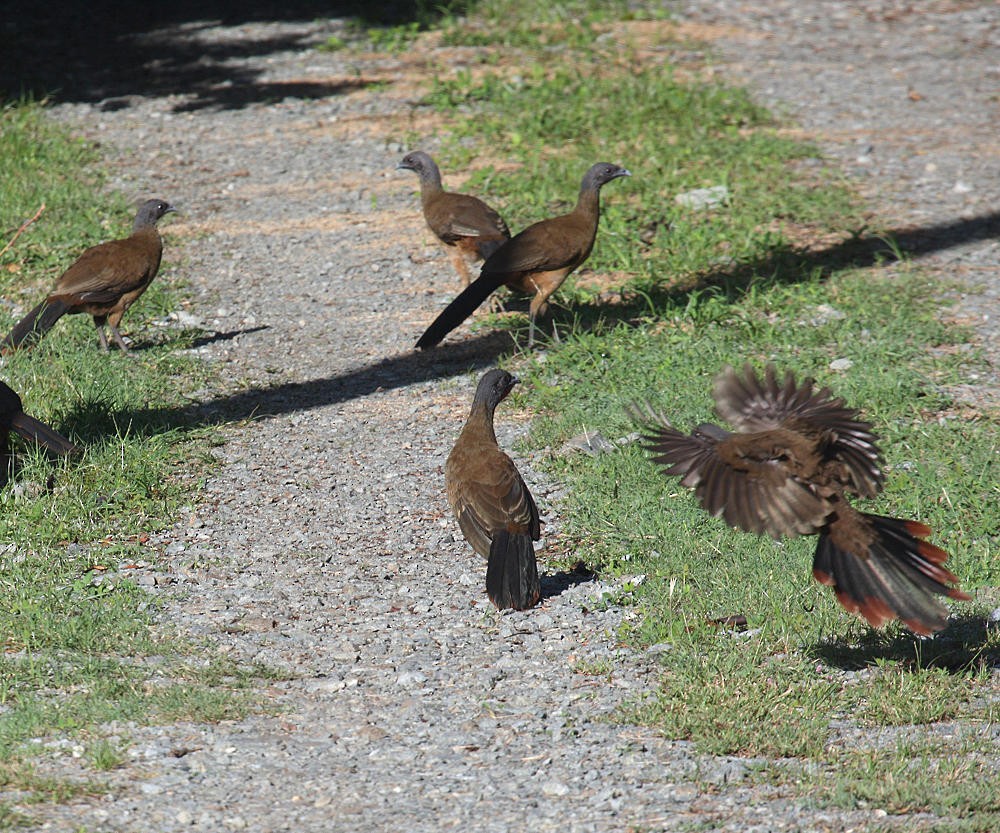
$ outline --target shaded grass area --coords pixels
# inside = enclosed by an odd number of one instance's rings
[[[919,829],[987,830],[997,823],[994,732],[1000,639],[986,616],[997,603],[1000,484],[996,419],[951,402],[947,392],[981,362],[965,333],[941,323],[940,287],[905,262],[903,245],[886,232],[871,232],[852,193],[811,147],[795,141],[743,91],[724,86],[701,72],[671,27],[634,5],[559,3],[535,18],[523,2],[482,3],[478,15],[445,29],[445,43],[476,48],[457,72],[443,65],[424,103],[452,117],[444,164],[472,168],[466,189],[500,207],[513,229],[571,208],[580,175],[597,159],[624,163],[635,176],[604,189],[598,242],[586,267],[560,293],[554,320],[562,339],[541,352],[509,359],[527,383],[514,397],[537,414],[530,441],[568,491],[560,506],[559,564],[583,560],[623,586],[610,603],[631,604],[639,614],[622,637],[638,647],[654,645],[663,670],[660,691],[627,713],[708,754],[755,756],[771,761],[758,776],[822,806],[880,808],[891,814],[927,813]],[[684,430],[712,418],[712,380],[726,364],[772,362],[829,386],[873,423],[887,455],[886,492],[860,508],[925,521],[975,602],[955,605],[952,624],[932,639],[918,639],[897,625],[877,633],[846,613],[809,574],[815,539],[773,541],[731,530],[702,511],[688,490],[658,472],[635,442],[595,458],[560,450],[569,438],[591,431],[617,441],[636,429],[624,412],[627,403],[648,398]],[[728,189],[725,201],[701,211],[676,203],[677,193],[720,184]],[[522,328],[524,319],[507,315],[478,326]],[[731,615],[747,618],[745,633],[718,624]],[[845,370],[831,370],[833,359],[849,360]]]
[[[212,433],[202,427],[163,423],[137,416],[183,405],[183,394],[205,384],[211,370],[181,352],[197,334],[168,328],[154,329],[151,323],[177,307],[181,289],[170,281],[169,225],[165,261],[159,277],[126,316],[123,329],[134,339],[133,355],[101,354],[90,316],[67,316],[35,348],[5,357],[2,376],[21,396],[26,412],[49,423],[83,449],[81,457],[55,461],[15,438],[16,467],[10,485],[0,492],[0,756],[0,793],[15,792],[19,802],[67,799],[100,783],[69,783],[38,774],[32,761],[37,739],[89,738],[95,750],[89,762],[96,772],[110,769],[116,754],[101,742],[101,726],[117,721],[217,720],[241,715],[255,706],[240,692],[269,673],[264,669],[192,665],[188,657],[195,647],[152,634],[156,598],[129,576],[149,568],[158,556],[147,544],[149,534],[166,526],[191,498],[211,460]],[[41,107],[21,103],[0,110],[0,224],[5,244],[43,202],[47,208],[0,259],[0,330],[6,331],[88,245],[129,233],[134,208],[100,191],[96,152],[48,122]],[[24,817],[0,804],[0,829],[15,827]]]

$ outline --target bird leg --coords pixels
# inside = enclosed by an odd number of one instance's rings
[[[129,354],[130,351],[121,334],[117,327],[109,322],[108,325],[111,331],[113,339],[117,345],[125,354]]]
[[[468,264],[464,255],[459,246],[455,245],[448,245],[446,247],[453,266],[459,275],[462,289],[466,288],[470,284],[471,280]]]
[[[94,317],[94,322],[99,338],[101,351],[105,353],[109,353],[109,345],[104,330],[104,326],[106,319],[102,317]]]

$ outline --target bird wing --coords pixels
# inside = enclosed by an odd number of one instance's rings
[[[103,303],[143,286],[152,265],[159,263],[159,258],[153,250],[153,238],[145,236],[111,241],[87,249],[63,274],[56,284],[53,295],[72,295],[83,301]],[[154,243],[160,243],[157,236]]]
[[[786,372],[783,380],[779,382],[773,364],[766,367],[763,381],[759,379],[751,365],[746,363],[741,374],[730,366],[717,378],[714,393],[717,414],[740,431],[756,432],[779,428],[786,428],[819,437],[823,453],[828,459],[841,461],[845,468],[848,487],[861,496],[873,496],[881,490],[885,477],[881,469],[882,455],[870,423],[858,419],[858,411],[848,407],[826,387],[816,391],[812,379],[806,379],[799,385],[790,371]]]
[[[441,195],[447,199],[442,202],[442,210],[436,216],[427,211],[435,218],[431,228],[445,243],[453,243],[463,238],[473,237],[510,238],[510,233],[507,225],[499,213],[482,201],[472,196],[447,192]]]
[[[575,267],[585,260],[593,245],[596,228],[592,230],[584,227],[574,213],[541,221],[526,228],[494,252],[483,265],[483,274],[505,275],[523,272],[554,271],[568,267]]]
[[[654,455],[652,460],[665,467],[665,474],[680,476],[682,485],[692,488],[706,511],[745,531],[768,534],[775,538],[813,533],[822,526],[830,510],[828,499],[809,483],[795,475],[794,468],[788,465],[788,455],[797,451],[783,444],[781,435],[773,441],[746,442],[752,435],[734,435],[712,424],[701,425],[690,435],[685,435],[662,420],[646,426],[646,446]]]
[[[494,530],[503,529],[530,534],[533,540],[540,538],[540,526],[537,505],[511,459],[498,449],[480,448],[473,453],[466,453],[448,463],[452,475],[448,481],[449,498],[463,534],[476,551],[487,558]]]

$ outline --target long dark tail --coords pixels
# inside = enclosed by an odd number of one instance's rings
[[[33,345],[49,330],[53,327],[57,320],[70,309],[70,305],[65,301],[59,298],[49,298],[39,304],[24,317],[0,343],[0,352],[6,353],[27,346]]]
[[[502,283],[494,274],[481,273],[479,277],[463,290],[436,318],[416,343],[416,348],[423,349],[435,346],[447,335],[475,311]]]
[[[54,453],[62,455],[76,454],[80,449],[66,438],[44,423],[21,412],[11,420],[10,428],[25,439],[36,443]]]
[[[541,590],[535,554],[530,536],[525,533],[511,533],[502,530],[494,532],[488,560],[486,583],[487,594],[493,603],[500,609],[512,608],[518,610],[528,609],[536,604],[540,597]]]
[[[838,600],[848,611],[860,614],[875,628],[897,617],[916,634],[927,635],[945,627],[949,611],[935,596],[944,596],[959,600],[970,600],[969,596],[953,585],[958,577],[942,566],[949,556],[946,551],[924,540],[933,531],[923,523],[869,514],[859,514],[856,519],[869,539],[866,552],[853,552],[850,545],[859,540],[857,535],[844,536],[836,521],[821,533],[814,558],[813,575],[819,582],[833,587]]]

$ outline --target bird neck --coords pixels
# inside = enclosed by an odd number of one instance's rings
[[[130,238],[142,241],[146,244],[156,246],[162,248],[162,239],[156,226],[150,225],[135,228]]]
[[[481,435],[485,433],[492,442],[496,443],[494,424],[494,415],[496,404],[488,401],[474,400],[468,421],[465,429],[470,429]]]
[[[420,177],[421,199],[425,203],[434,196],[443,192],[443,186],[439,170],[422,170]]]
[[[599,189],[591,186],[583,186],[580,191],[574,213],[592,220],[595,224],[599,215]]]
[[[133,225],[133,235],[143,232],[151,232],[158,235],[156,224],[156,221],[152,221],[144,218],[136,218]]]

